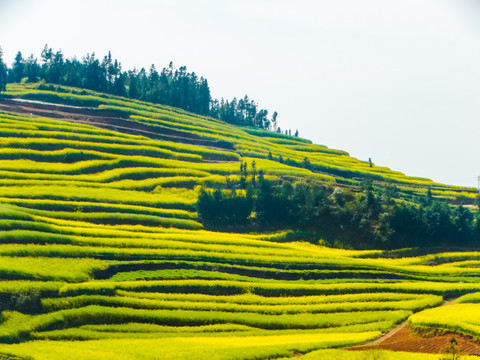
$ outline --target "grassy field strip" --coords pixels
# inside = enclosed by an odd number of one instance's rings
[[[416,258],[412,258],[410,263],[411,265],[422,264],[430,264],[427,266],[438,265],[448,263],[456,263],[464,261],[469,261],[473,260],[480,261],[480,252],[476,251],[466,251],[464,252],[444,252],[436,254],[431,254],[423,256]],[[474,263],[469,263],[469,265],[474,265]]]
[[[330,349],[328,350],[319,350],[311,352],[301,358],[305,360],[336,360],[340,359],[345,360],[352,360],[367,359],[376,356],[386,360],[439,360],[439,354],[414,353],[410,352],[386,351],[386,350],[378,352],[374,355],[371,350],[361,351],[354,351]],[[462,356],[462,359],[469,360],[474,360],[478,359],[478,356],[471,355],[473,356]],[[281,360],[286,360],[286,358],[282,358]]]
[[[239,164],[231,163],[222,163],[215,171],[214,163],[199,163],[137,155],[117,155],[113,154],[112,157],[97,159],[79,159],[75,162],[56,163],[52,161],[36,161],[25,159],[5,159],[1,160],[1,166],[4,171],[3,174],[11,174],[12,178],[15,178],[16,172],[19,168],[26,171],[25,177],[33,177],[27,173],[34,173],[41,177],[44,174],[49,174],[52,179],[62,180],[69,179],[69,177],[57,175],[78,175],[78,179],[88,181],[106,182],[111,179],[114,180],[122,179],[122,175],[126,174],[127,179],[129,173],[136,173],[137,177],[145,175],[141,168],[150,168],[144,173],[155,172],[168,176],[169,172],[178,175],[192,175],[231,174],[232,172],[239,171]]]
[[[270,258],[271,262],[268,255],[257,255],[254,248],[246,250],[243,254],[238,254],[233,251],[224,251],[219,247],[220,252],[197,250],[173,249],[161,249],[140,247],[132,247],[126,242],[123,248],[115,247],[108,247],[97,244],[99,246],[82,246],[74,245],[74,241],[67,236],[25,231],[12,231],[7,234],[2,234],[3,240],[9,244],[0,245],[0,254],[6,256],[38,256],[69,257],[84,257],[109,258],[118,256],[120,259],[171,260],[191,260],[227,262],[235,261],[246,264],[251,263],[268,265],[273,261],[279,264],[293,262],[311,264],[306,258],[295,257],[290,254],[276,255]],[[31,250],[30,255],[27,250]]]
[[[82,221],[104,224],[128,224],[152,226],[174,227],[188,229],[199,229],[203,228],[202,224],[192,219],[184,219],[176,217],[168,217],[149,215],[117,212],[115,213],[105,213],[87,212],[89,213],[77,212],[49,211],[36,210],[31,212],[41,215],[55,216],[59,219],[67,219],[84,220]],[[34,222],[29,223],[25,222],[22,224],[18,222],[14,223],[7,221],[0,220],[0,227],[6,230],[14,229],[37,230],[45,230],[46,227],[41,227],[39,223]],[[53,229],[48,229],[54,232],[57,232]]]
[[[9,187],[0,187],[0,197],[17,198],[27,198],[36,199],[92,201],[97,200],[102,202],[128,204],[144,206],[152,206],[175,207],[192,210],[196,200],[197,191],[184,189],[162,189],[153,193],[147,193],[125,190],[101,188],[66,186],[38,186],[18,187],[13,186]]]
[[[231,272],[203,270],[191,269],[180,269],[169,269],[149,271],[132,271],[118,272],[107,280],[114,281],[124,281],[147,280],[163,280],[186,279],[198,279],[221,280],[249,281],[258,282],[267,282],[274,281],[277,279],[266,278],[266,279],[252,275],[251,276],[243,275],[237,273]]]
[[[77,173],[88,171],[88,169],[93,167],[98,168],[104,167],[109,165],[116,166],[118,162],[117,160],[93,160],[81,161],[73,163],[69,163],[39,162],[26,159],[21,159],[15,160],[0,160],[0,169],[6,172],[14,172],[21,168],[23,172],[32,173],[31,178],[34,178],[35,174],[40,173],[48,174],[51,173],[62,173],[79,174]]]
[[[372,271],[364,271],[360,270],[354,271],[347,270],[333,271],[326,270],[312,271],[291,271],[279,270],[273,267],[263,269],[256,267],[232,264],[225,265],[217,263],[210,263],[213,265],[208,265],[204,262],[174,262],[178,266],[173,270],[158,269],[154,270],[146,270],[154,267],[152,262],[142,268],[142,264],[138,263],[134,266],[141,270],[122,270],[108,279],[114,281],[149,280],[168,279],[203,278],[219,278],[219,273],[224,273],[225,278],[231,278],[234,276],[240,279],[250,281],[254,278],[259,281],[272,280],[293,281],[302,282],[306,281],[327,283],[328,282],[366,282],[395,281],[408,280],[404,279],[393,278],[391,274]]]
[[[191,169],[150,167],[129,167],[125,168],[116,168],[93,174],[88,174],[84,175],[78,174],[67,175],[57,174],[30,173],[0,172],[0,176],[3,178],[16,179],[22,179],[26,180],[31,179],[36,179],[40,180],[44,179],[49,180],[70,180],[99,183],[108,183],[123,180],[143,180],[153,178],[157,178],[183,176],[188,176],[200,178],[211,176],[209,172]],[[61,165],[55,169],[58,170],[61,166]]]
[[[10,231],[5,234],[1,234],[3,242],[7,243],[0,246],[0,254],[5,256],[42,256],[65,257],[88,257],[108,259],[115,257],[125,260],[143,259],[148,260],[193,260],[210,262],[228,263],[235,262],[241,264],[261,264],[265,267],[272,263],[281,264],[295,263],[309,265],[316,262],[308,258],[296,256],[292,253],[268,255],[272,252],[264,251],[262,256],[258,254],[258,249],[254,248],[231,247],[225,250],[223,246],[217,246],[218,251],[214,251],[206,245],[203,251],[201,244],[197,244],[195,249],[183,249],[183,246],[173,246],[169,249],[159,248],[133,247],[128,241],[123,244],[112,238],[109,243],[115,242],[115,247],[109,247],[97,242],[96,246],[76,245],[77,241],[64,235],[19,230],[21,231]],[[241,254],[234,250],[242,250]],[[27,250],[31,251],[30,255]]]
[[[384,329],[390,329],[394,324],[390,321],[378,321],[369,323],[325,328],[311,329],[300,329],[266,330],[243,325],[227,324],[220,324],[200,326],[169,326],[152,324],[140,323],[110,324],[106,325],[84,325],[71,330],[83,330],[95,332],[94,336],[100,333],[108,333],[108,336],[118,336],[119,333],[130,333],[130,336],[135,337],[134,335],[152,333],[153,337],[174,336],[181,334],[184,336],[198,336],[199,333],[210,336],[223,335],[222,333],[235,331],[236,336],[261,335],[311,334],[340,333],[374,331],[381,331]],[[49,332],[45,331],[40,334],[48,337],[51,333],[55,332],[59,335],[63,332],[70,329],[65,329]]]
[[[127,307],[108,307],[96,305],[88,305],[84,307],[55,311],[50,313],[37,315],[25,315],[15,312],[4,312],[5,320],[0,326],[0,338],[4,341],[10,339],[19,339],[28,337],[28,333],[35,331],[52,330],[59,328],[74,327],[89,324],[120,324],[132,322],[174,326],[197,326],[217,324],[234,324],[250,326],[257,328],[274,330],[279,329],[313,329],[358,324],[375,323],[383,320],[399,323],[411,316],[411,311],[404,310],[348,312],[324,313],[319,314],[305,313],[274,315],[244,312],[239,313],[215,311],[168,310],[134,309]]]
[[[127,179],[105,183],[101,183],[85,181],[79,181],[73,175],[70,179],[64,180],[58,180],[40,179],[36,180],[30,179],[8,179],[8,183],[2,186],[26,187],[29,186],[42,186],[49,185],[53,187],[67,187],[65,186],[78,187],[107,188],[125,190],[136,190],[146,192],[151,192],[159,187],[172,188],[187,188],[192,189],[197,186],[202,185],[209,187],[225,186],[227,181],[225,177],[217,175],[203,177],[189,176],[172,176],[165,178],[152,178],[140,180]],[[238,176],[229,177],[229,181],[234,181]],[[271,179],[272,175],[267,177]]]
[[[443,299],[438,296],[428,296],[417,299],[397,301],[383,301],[379,302],[371,301],[314,304],[297,304],[293,298],[290,305],[284,304],[274,305],[238,304],[212,301],[208,302],[180,301],[144,299],[136,297],[117,296],[91,296],[86,295],[82,296],[53,299],[43,299],[42,304],[47,311],[54,311],[62,309],[78,308],[89,305],[99,305],[120,307],[124,306],[139,309],[169,309],[173,310],[178,309],[184,310],[207,311],[239,312],[256,313],[270,315],[295,314],[310,313],[314,314],[321,313],[356,312],[386,310],[404,310],[417,311],[429,307],[437,306],[443,303]]]
[[[45,243],[60,244],[65,243],[79,245],[88,245],[106,247],[131,248],[174,249],[184,249],[187,253],[190,251],[200,251],[216,253],[228,253],[249,254],[253,252],[261,256],[271,255],[281,257],[301,257],[302,253],[288,248],[288,246],[281,244],[273,244],[273,246],[263,246],[262,241],[254,240],[247,241],[243,244],[236,241],[221,240],[215,241],[208,238],[204,239],[200,237],[181,235],[168,237],[170,236],[142,237],[140,236],[123,238],[119,236],[115,237],[100,237],[71,235],[69,236],[41,231],[27,230],[11,230],[0,233],[0,238],[3,243]],[[13,221],[14,225],[22,225],[17,221]],[[28,222],[22,221],[20,222],[29,224]],[[174,219],[179,221],[182,219]]]
[[[268,264],[273,262],[278,264],[291,262],[302,263],[306,265],[318,263],[326,266],[322,258],[308,257],[303,254],[284,248],[271,249],[264,247],[248,247],[240,245],[230,245],[226,248],[224,245],[206,244],[167,240],[156,240],[123,238],[98,238],[70,236],[26,230],[12,230],[0,234],[2,241],[5,245],[0,245],[0,254],[8,256],[24,256],[26,248],[20,244],[27,244],[32,252],[38,256],[48,256],[109,258],[116,256],[123,258],[129,258],[175,260],[193,260],[223,262],[227,260],[242,263],[261,263]],[[439,286],[447,286],[450,284],[438,283]],[[338,261],[335,265],[340,266],[343,261]],[[330,264],[334,265],[336,263],[331,260]],[[464,284],[466,285],[477,286],[474,284]],[[344,265],[350,265],[346,261]]]
[[[118,225],[114,226],[102,225],[97,225],[83,222],[60,220],[51,223],[43,220],[49,220],[49,218],[35,217],[35,222],[32,217],[24,219],[11,219],[1,220],[2,227],[7,228],[11,223],[18,229],[31,227],[31,230],[41,229],[46,232],[70,235],[76,235],[87,238],[93,237],[98,238],[134,238],[138,240],[171,240],[195,243],[204,243],[259,247],[291,250],[286,244],[263,241],[253,236],[244,235],[234,236],[234,234],[224,234],[213,232],[199,230],[195,231],[180,229],[162,229],[163,231],[154,232],[155,228],[138,225]]]
[[[119,359],[126,360],[142,359],[147,360],[161,359],[170,360],[183,360],[197,358],[217,360],[231,359],[232,349],[241,359],[259,359],[271,357],[289,356],[293,351],[306,352],[320,348],[345,346],[364,342],[379,336],[379,331],[374,332],[325,334],[320,337],[316,334],[308,335],[279,335],[242,337],[241,343],[234,337],[200,337],[156,339],[118,339],[95,341],[76,342],[64,341],[40,341],[15,345],[0,345],[0,352],[22,356],[30,356],[34,355],[36,360],[71,360],[81,358],[85,360]]]
[[[408,266],[395,266],[395,260],[375,259],[348,259],[348,263],[344,259],[338,258],[331,258],[323,262],[327,264],[337,264],[341,263],[345,266],[349,265],[352,266],[362,267],[366,269],[371,268],[387,270],[394,272],[415,274],[432,275],[438,276],[439,275],[453,274],[464,275],[470,274],[474,275],[478,274],[478,269],[474,267],[470,268],[459,267],[459,268],[452,267],[445,264],[436,267],[419,265],[407,267]],[[108,240],[73,238],[70,242],[101,245],[108,245]],[[4,229],[13,228],[29,228],[29,222],[13,222],[3,221],[1,225]],[[254,245],[263,247],[267,246],[287,250],[290,245],[279,245],[263,242],[258,242]],[[146,241],[136,243],[132,240],[131,246],[142,247],[151,247],[153,243]],[[54,229],[50,229],[36,223],[30,223],[32,228],[36,230],[40,229],[57,232]],[[10,232],[3,235],[10,239],[16,234],[15,232]],[[188,237],[183,241],[190,242],[195,242],[194,237]],[[244,240],[239,240],[235,243],[241,246],[245,245]],[[120,236],[120,233],[111,232],[110,235],[115,235]],[[171,238],[167,238],[163,236],[162,240],[174,240]],[[406,264],[405,260],[401,260],[399,265]],[[202,238],[206,234],[199,234],[198,238]],[[55,212],[60,218],[63,213]],[[157,243],[158,246],[164,246],[164,243]],[[299,245],[293,246],[296,252]],[[229,244],[228,242],[222,241],[221,244]],[[208,248],[208,250],[215,251],[215,248]],[[47,238],[47,234],[43,234],[43,238]],[[175,220],[179,225],[181,221]],[[126,242],[122,239],[119,243]],[[95,212],[93,214],[87,216],[95,216]],[[80,215],[86,217],[86,213]],[[136,238],[141,234],[135,234]],[[207,248],[202,248],[202,250],[207,250]],[[64,233],[66,231],[57,231]],[[54,242],[59,238],[55,238]]]
[[[408,320],[413,328],[426,333],[435,333],[436,331],[445,332],[449,331],[471,336],[477,339],[480,337],[480,305],[476,303],[462,303],[444,307],[425,310],[414,315]]]
[[[52,119],[36,117],[37,118],[31,118],[20,116],[14,118],[4,113],[0,112],[0,132],[7,134],[13,134],[13,137],[25,134],[31,136],[35,133],[40,135],[47,131],[53,132],[55,135],[62,134],[62,138],[84,136],[86,138],[90,137],[94,139],[99,138],[106,139],[110,138],[115,139],[121,142],[126,141],[135,141],[150,140],[144,138],[144,137],[100,129],[88,125],[76,124],[72,124],[62,120],[52,120]],[[16,130],[25,128],[31,131],[18,133]]]
[[[390,330],[394,324],[392,321],[380,321],[363,324],[358,324],[343,326],[314,329],[298,329],[266,330],[243,325],[229,324],[220,324],[200,326],[167,326],[151,324],[134,323],[101,325],[85,325],[74,328],[36,332],[31,332],[30,336],[32,340],[40,339],[47,340],[87,340],[148,338],[153,339],[182,337],[185,338],[202,336],[209,337],[222,337],[226,335],[235,336],[240,342],[242,337],[255,336],[268,336],[295,335],[300,334],[309,335],[316,334],[320,340],[327,334],[338,333],[336,334],[344,333],[347,339],[349,333],[372,332],[382,332]]]
[[[433,295],[414,294],[402,293],[363,293],[335,295],[305,296],[299,296],[291,297],[287,296],[277,297],[260,296],[252,293],[247,293],[239,295],[231,295],[227,296],[200,294],[181,294],[153,292],[136,292],[117,290],[116,295],[131,297],[169,301],[183,301],[204,302],[227,303],[245,305],[273,305],[306,304],[304,305],[315,304],[346,303],[353,302],[367,302],[371,301],[380,302],[386,301],[389,302],[420,299],[438,299]]]
[[[92,224],[80,221],[64,220],[32,215],[28,213],[29,209],[12,206],[0,205],[0,213],[4,219],[34,221],[43,222],[52,226],[51,229],[67,229],[79,235],[93,235],[97,237],[128,237],[166,238],[177,239],[187,238],[193,241],[200,241],[203,239],[207,239],[212,242],[243,245],[250,240],[254,240],[257,246],[272,247],[284,247],[289,245],[267,241],[273,238],[283,238],[286,232],[282,232],[267,234],[247,234],[225,233],[202,230],[195,231],[180,229],[168,229],[136,225],[104,225]]]
[[[176,209],[166,209],[144,206],[139,206],[124,204],[112,204],[96,202],[65,201],[42,199],[30,199],[0,198],[0,203],[16,205],[18,210],[28,214],[39,215],[35,217],[38,220],[43,219],[47,221],[49,217],[55,219],[55,215],[60,211],[71,212],[84,212],[88,213],[92,212],[127,213],[149,215],[154,215],[164,217],[169,217],[191,219],[197,219],[197,213],[191,211]],[[77,220],[74,224],[79,223]]]
[[[5,243],[14,244],[51,244],[42,248],[37,247],[36,250],[40,251],[39,256],[50,256],[44,252],[55,248],[54,256],[58,256],[59,244],[68,244],[77,245],[78,256],[95,257],[101,256],[103,251],[109,249],[119,255],[133,254],[127,248],[135,249],[137,256],[151,259],[155,254],[166,259],[165,256],[183,256],[175,259],[187,259],[193,256],[204,257],[203,262],[220,256],[233,260],[242,261],[246,255],[250,255],[250,261],[264,262],[269,255],[271,260],[280,263],[294,259],[298,262],[309,264],[319,263],[323,266],[353,266],[366,269],[375,269],[373,265],[366,262],[350,261],[341,258],[325,260],[321,257],[312,256],[308,257],[294,249],[290,249],[287,244],[274,244],[253,240],[249,241],[252,246],[247,246],[248,242],[213,241],[199,237],[191,237],[183,235],[172,236],[140,237],[100,237],[68,235],[52,233],[48,232],[31,230],[12,230],[1,232],[0,238],[4,244],[0,248],[0,254],[22,256],[13,249],[17,248],[20,252],[22,247],[11,245],[5,245]],[[44,225],[21,220],[1,221],[0,226],[5,229],[9,226],[33,228],[39,230],[51,230]],[[441,275],[452,269],[437,271],[428,268],[428,272],[423,272],[424,278]],[[475,268],[470,269],[460,268],[461,274],[469,273],[476,274],[479,270]],[[62,255],[72,257],[73,245]],[[380,269],[398,270],[398,268],[385,266],[376,268]],[[182,219],[172,219],[177,225]],[[414,268],[416,274],[422,274],[419,270]],[[472,282],[476,282],[475,277],[471,277]],[[96,250],[92,246],[102,248]],[[30,248],[34,251],[34,245]],[[457,278],[451,277],[452,281]]]
[[[71,128],[72,132],[64,131],[69,129],[53,127],[44,127],[43,129],[37,128],[33,130],[21,129],[23,131],[20,131],[14,127],[4,127],[0,126],[0,135],[3,137],[7,137],[46,138],[46,137],[55,139],[76,140],[94,142],[117,143],[129,145],[137,145],[152,144],[151,140],[147,138],[143,139],[134,139],[123,136],[119,136],[114,132],[107,134],[95,130],[95,127],[91,127],[89,132],[81,129],[77,132],[74,127]]]
[[[67,148],[92,150],[121,155],[130,155],[147,156],[190,161],[202,161],[202,156],[198,154],[191,154],[176,152],[167,149],[163,149],[155,146],[137,145],[126,145],[110,143],[87,142],[83,141],[43,138],[17,138],[10,137],[6,138],[0,138],[0,143],[3,147],[18,148],[23,148],[28,147],[34,150],[59,150]],[[234,156],[229,156],[224,159],[234,161],[239,159],[238,155]]]
[[[45,125],[34,130],[30,130],[24,129],[20,132],[14,128],[10,127],[5,128],[0,126],[0,134],[4,136],[13,138],[18,137],[39,138],[46,137],[65,140],[79,140],[89,142],[113,143],[118,144],[144,146],[157,146],[161,148],[179,152],[183,151],[187,153],[196,153],[201,155],[222,157],[229,158],[238,158],[238,155],[226,151],[210,149],[194,145],[181,144],[169,141],[153,140],[149,138],[138,136],[126,136],[121,133],[99,129],[93,126],[88,126],[78,127],[72,124],[72,126],[51,126]],[[32,125],[27,118],[26,121],[28,125]],[[80,131],[74,131],[77,127]],[[63,125],[68,124],[64,121]],[[65,131],[66,130],[71,130],[71,132]]]
[[[369,292],[393,292],[419,294],[435,294],[448,297],[478,291],[480,288],[480,284],[460,284],[418,281],[420,282],[374,283],[350,283],[326,284],[306,282],[302,283],[276,282],[263,283],[228,281],[182,280],[154,280],[150,281],[141,280],[137,281],[123,281],[119,282],[105,281],[97,281],[74,284],[67,284],[60,289],[60,295],[65,296],[70,296],[88,294],[114,294],[116,290],[148,292],[181,293],[199,293],[221,295],[241,294],[247,292],[265,296],[299,296],[320,295],[355,294]]]
[[[109,262],[92,259],[82,258],[61,258],[23,257],[10,257],[2,256],[0,259],[0,276],[8,279],[19,278],[24,278],[33,280],[60,281],[67,281],[76,282],[90,280],[92,279],[91,275],[94,270],[104,270],[109,266]]]
[[[456,303],[470,303],[474,304],[476,303],[480,303],[480,292],[475,293],[467,294],[461,297],[456,300]]]
[[[64,161],[68,163],[89,160],[113,160],[118,158],[118,155],[115,155],[98,151],[81,150],[68,148],[57,150],[42,150],[44,151],[29,149],[0,148],[0,159],[5,160],[17,160],[26,159],[39,162],[52,162],[59,163],[60,167]]]
[[[37,291],[41,293],[48,293],[47,297],[48,296],[57,296],[59,289],[67,283],[59,281],[51,281],[11,280],[0,280],[0,291],[7,293],[16,293],[33,291]]]

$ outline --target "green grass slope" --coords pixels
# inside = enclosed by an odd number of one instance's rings
[[[95,150],[120,154],[146,154],[188,161],[194,157],[202,156],[203,159],[209,159],[235,161],[256,159],[257,168],[274,175],[310,176],[325,181],[350,184],[357,184],[359,178],[370,178],[380,182],[386,181],[398,184],[400,191],[424,194],[429,186],[435,196],[475,198],[475,189],[450,186],[436,183],[430,179],[411,177],[382,166],[370,166],[368,161],[362,161],[351,157],[344,151],[330,149],[325,146],[313,144],[309,140],[259,129],[241,128],[213,119],[189,113],[179,109],[97,93],[93,91],[56,86],[61,92],[38,90],[36,84],[9,84],[5,96],[77,106],[86,106],[101,110],[113,110],[137,124],[146,125],[160,133],[176,130],[175,136],[192,136],[216,143],[230,144],[232,151],[227,152],[208,150],[203,147],[173,145],[169,142],[150,142],[145,139],[124,139],[121,149],[114,135],[101,134],[102,140],[105,144],[94,146],[93,142],[100,142],[99,136],[88,136],[88,130],[83,130],[85,135],[69,136],[68,147],[78,148],[76,141],[81,141],[83,149]],[[29,139],[38,147],[42,147],[42,136],[37,127],[28,129],[23,126],[22,133],[39,139]],[[226,167],[213,166],[215,173],[223,175],[238,173],[239,167],[239,166]],[[17,138],[17,143],[9,142],[10,146],[19,148],[24,144],[13,132],[4,129],[1,134]],[[301,167],[305,157],[311,163],[313,171]],[[57,149],[65,149],[66,145],[57,144],[56,140],[50,147]],[[58,138],[63,136],[50,130],[48,136]],[[282,157],[287,166],[278,162]],[[59,126],[60,133],[67,126]],[[132,150],[140,145],[142,149]],[[183,158],[177,152],[182,152]]]
[[[356,185],[359,177],[371,177],[379,181],[395,181],[405,194],[426,192],[429,185],[439,197],[473,197],[472,191],[415,178],[354,159],[346,153],[311,143],[307,140],[254,129],[243,129],[176,109],[77,90],[56,93],[36,90],[34,85],[9,85],[7,96],[96,108],[85,110],[58,107],[50,116],[34,116],[24,110],[17,112],[0,111],[0,299],[2,313],[0,325],[0,356],[30,359],[256,359],[279,358],[321,349],[341,347],[374,339],[418,311],[440,305],[444,298],[480,291],[480,252],[447,253],[403,258],[383,258],[381,252],[332,249],[301,242],[284,242],[287,233],[245,234],[206,231],[195,213],[199,186],[216,187],[240,176],[240,162],[253,162],[269,177],[305,177],[333,185]],[[98,126],[100,114],[118,117],[147,127],[137,127],[139,132],[111,130],[111,123]],[[313,166],[312,170],[298,166],[306,156]],[[279,156],[295,162],[279,163]],[[84,121],[87,115],[94,125]],[[149,131],[160,136],[146,136]]]

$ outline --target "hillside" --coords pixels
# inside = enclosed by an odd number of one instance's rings
[[[212,148],[212,142],[217,143],[217,147],[225,147],[232,152],[231,157],[220,156],[217,160],[236,160],[254,158],[268,160],[271,152],[270,161],[263,162],[257,167],[262,167],[266,173],[278,175],[290,175],[311,176],[325,181],[358,185],[358,179],[367,177],[377,181],[392,182],[399,185],[399,192],[407,194],[426,194],[426,188],[431,187],[434,196],[453,199],[460,198],[466,201],[476,196],[477,190],[473,188],[464,188],[440,184],[428,179],[409,176],[382,166],[370,166],[369,161],[363,161],[350,157],[346,151],[330,149],[325,146],[314,144],[309,140],[261,129],[237,127],[215,119],[189,113],[179,109],[98,93],[92,91],[61,86],[54,87],[57,91],[38,90],[39,86],[32,84],[9,84],[4,96],[19,99],[34,100],[25,110],[21,109],[22,102],[14,102],[19,108],[15,111],[54,117],[73,122],[89,124],[121,132],[134,133],[150,138],[198,145]],[[307,157],[313,167],[313,172],[278,164],[280,156],[286,162],[291,159],[297,166]],[[54,114],[47,107],[35,104],[35,100],[58,104],[75,106],[78,108],[50,106]],[[2,107],[6,110],[16,110],[7,105],[4,100]],[[103,118],[113,124],[100,123],[98,118]],[[85,106],[88,110],[78,109]],[[229,174],[235,173],[233,169]],[[83,113],[84,117],[78,116]]]
[[[253,224],[208,225],[198,212],[197,199],[203,193],[225,197],[238,205],[253,190],[255,200],[262,194],[260,184],[291,184],[293,194],[301,184],[327,192],[329,200],[343,193],[347,202],[364,201],[394,187],[389,206],[419,207],[421,198],[433,204],[461,203],[474,204],[477,193],[474,189],[438,184],[431,180],[413,177],[350,157],[347,152],[313,144],[309,140],[259,129],[239,127],[178,109],[79,89],[55,86],[55,91],[38,89],[36,84],[9,84],[0,105],[0,238],[0,300],[3,310],[0,328],[0,354],[5,357],[44,359],[262,359],[294,356],[320,349],[342,347],[372,340],[423,309],[440,306],[444,299],[480,291],[479,274],[480,254],[474,251],[452,252],[415,256],[409,250],[386,252],[379,250],[344,250],[320,246],[317,238],[301,241],[302,234],[317,235],[318,228],[305,230],[260,223],[261,213],[257,206]],[[411,326],[452,330],[452,324],[426,321],[432,309],[418,314]],[[327,359],[352,356],[345,350],[322,350],[307,357]],[[453,330],[474,337],[480,333],[472,324]],[[470,223],[478,227],[478,220],[471,218]],[[348,233],[352,240],[355,246],[355,233]],[[469,309],[478,306],[472,300]]]

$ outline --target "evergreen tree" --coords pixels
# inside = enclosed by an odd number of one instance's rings
[[[126,90],[126,75],[122,73],[115,79],[112,89],[112,93],[119,96],[125,96],[127,95]]]
[[[128,77],[129,82],[128,83],[128,95],[130,98],[137,99],[139,93],[138,88],[138,84],[136,70],[134,69],[135,70],[129,72]]]
[[[455,210],[453,214],[453,223],[455,227],[456,236],[457,244],[462,245],[471,245],[472,239],[473,222],[474,218],[472,213],[466,208],[461,205],[459,205]]]
[[[52,48],[49,48],[47,43],[41,53],[41,58],[42,62],[40,76],[43,79],[48,82],[50,82],[50,69],[52,61],[53,55],[53,53]]]
[[[4,62],[3,61],[3,52],[0,46],[0,92],[4,91],[6,90],[7,78],[7,68]]]
[[[472,228],[472,242],[474,246],[476,246],[480,245],[480,211],[477,211],[477,212]]]
[[[22,78],[24,77],[25,69],[25,64],[24,60],[20,51],[19,51],[15,57],[14,63],[13,63],[11,71],[12,77],[12,82],[21,82]]]
[[[426,236],[424,245],[431,246],[441,246],[454,244],[455,239],[454,230],[454,226],[452,223],[452,211],[448,204],[434,200],[430,205],[425,208],[424,220],[426,228]]]
[[[65,83],[63,76],[64,74],[64,66],[65,62],[63,54],[61,50],[59,50],[53,55],[49,71],[49,82],[63,84],[61,83]]]
[[[27,78],[28,82],[34,82],[38,81],[40,74],[40,72],[41,68],[33,54],[31,54],[25,61],[24,74]]]
[[[87,54],[83,60],[83,64],[85,69],[85,75],[83,79],[83,86],[92,90],[101,91],[105,91],[107,88],[107,82],[104,70],[101,65],[98,59],[96,59],[94,51],[91,55]]]
[[[273,113],[271,121],[272,125],[272,130],[274,131],[278,131],[279,127],[278,129],[278,122],[277,117],[278,119],[278,115],[277,111],[273,111],[275,112]]]

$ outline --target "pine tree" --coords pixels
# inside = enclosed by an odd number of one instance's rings
[[[24,77],[25,63],[22,56],[21,52],[19,51],[16,56],[11,70],[12,76],[12,81],[15,82],[21,82],[22,78]]]
[[[7,69],[5,64],[3,61],[3,52],[0,46],[0,92],[4,91],[6,90],[7,78]]]
[[[28,82],[37,82],[40,75],[40,72],[41,68],[33,54],[31,54],[25,61],[24,75],[28,78]]]

